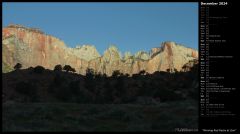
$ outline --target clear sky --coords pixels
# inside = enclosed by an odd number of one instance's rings
[[[143,3],[91,3],[84,2],[76,3],[18,3],[3,3],[3,27],[12,24],[20,24],[29,27],[39,28],[44,32],[59,38],[65,42],[67,46],[74,47],[77,45],[90,44],[94,45],[101,54],[107,49],[110,44],[115,44],[121,52],[129,51],[134,53],[140,50],[148,51],[154,47],[159,47],[162,42],[167,41],[173,41],[198,50],[198,3],[190,2],[177,3],[173,2]]]

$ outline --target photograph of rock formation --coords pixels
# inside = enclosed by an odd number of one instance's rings
[[[26,132],[43,132],[47,131],[54,132],[59,132],[63,131],[72,132],[91,131],[106,132],[174,132],[183,130],[197,131],[198,127],[198,41],[198,4],[189,2],[181,3],[160,3],[63,3],[17,3],[5,2],[3,5],[2,48],[2,122],[3,132],[13,132],[17,131]]]

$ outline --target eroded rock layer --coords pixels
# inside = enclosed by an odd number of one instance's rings
[[[152,48],[150,52],[140,51],[132,55],[128,52],[122,57],[119,51],[116,46],[111,46],[106,50],[102,56],[98,52],[94,46],[90,45],[77,46],[76,48],[68,48],[63,41],[55,37],[46,34],[38,29],[29,28],[19,25],[11,25],[2,29],[2,35],[2,71],[7,72],[11,71],[13,67],[16,63],[21,63],[24,68],[33,67],[39,65],[44,67],[48,69],[53,69],[55,65],[59,64],[64,65],[70,65],[75,69],[77,73],[84,74],[87,68],[92,68],[95,72],[104,73],[110,76],[114,70],[118,70],[123,73],[132,74],[139,73],[142,69],[149,73],[152,73],[156,71],[166,71],[167,69],[174,70],[182,70],[183,65],[190,61],[198,58],[198,51],[179,45],[174,42],[163,42],[160,46],[156,48]]]

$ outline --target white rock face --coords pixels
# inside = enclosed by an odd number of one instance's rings
[[[137,59],[148,60],[150,59],[150,57],[147,53],[143,51],[140,51],[138,52],[133,56]]]
[[[93,59],[95,59],[101,56],[96,49],[95,46],[91,45],[85,45],[81,46],[79,45],[77,46],[75,47],[77,48],[71,48],[69,49],[72,54],[80,58],[81,59],[85,59],[83,60],[89,61]]]
[[[123,59],[123,60],[127,61],[126,60],[132,57],[132,54],[129,52],[125,52]]]
[[[113,45],[111,45],[104,53],[103,58],[106,62],[110,62],[120,60],[121,59],[121,55],[120,52],[119,52],[117,47]]]

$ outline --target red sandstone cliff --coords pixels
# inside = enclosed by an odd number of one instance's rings
[[[45,34],[38,29],[33,29],[18,25],[13,25],[3,28],[2,33],[2,46],[3,56],[2,63],[4,66],[13,67],[17,63],[21,63],[23,66],[23,68],[40,65],[44,67],[49,69],[53,69],[55,65],[59,64],[64,65],[68,64],[75,68],[77,73],[85,74],[85,70],[88,68],[93,68],[96,72],[105,73],[110,76],[114,70],[119,70],[123,73],[133,74],[143,70],[147,72],[152,73],[156,71],[166,71],[167,69],[174,70],[174,69],[181,70],[183,65],[189,61],[198,58],[198,53],[196,50],[179,45],[173,42],[165,42],[158,48],[153,48],[149,55],[145,52],[138,52],[133,56],[129,55],[129,54],[122,59],[121,55],[115,46],[111,46],[105,51],[103,56],[99,55],[95,47],[90,45],[86,45],[75,48],[68,48],[63,41],[55,37]]]

